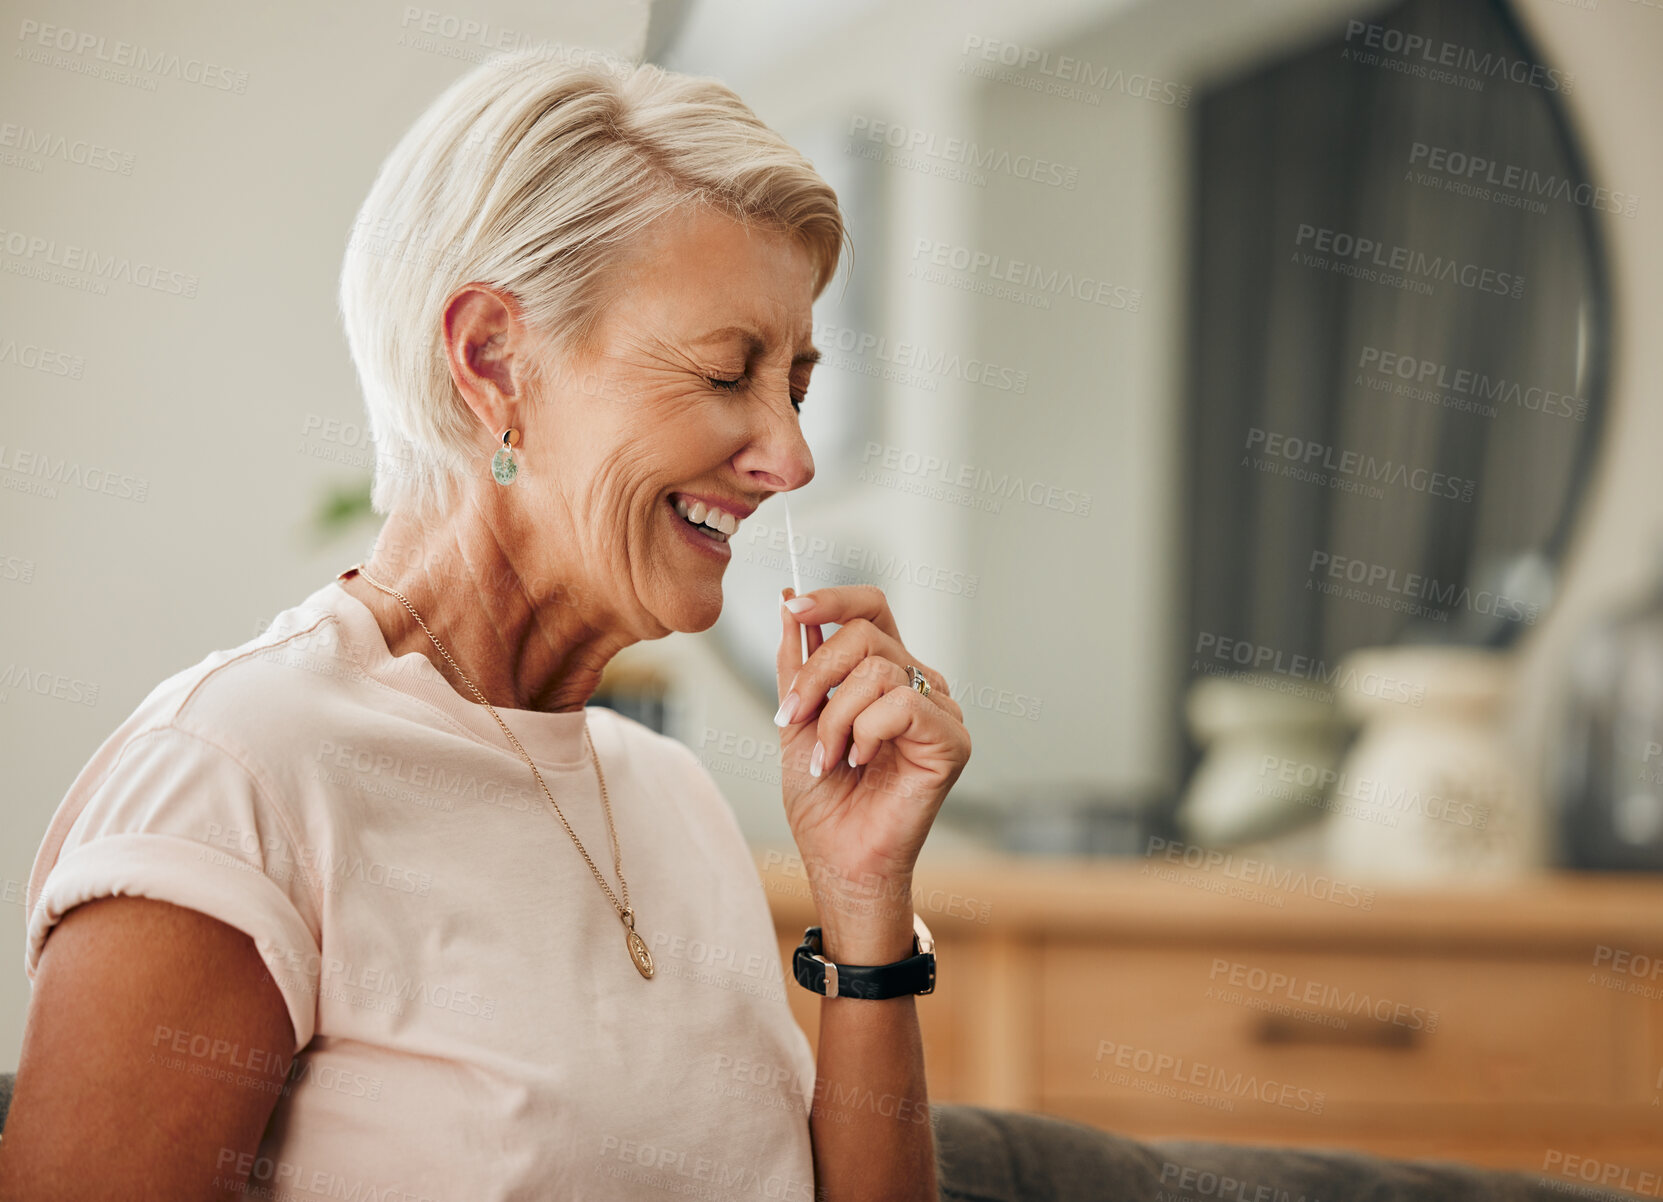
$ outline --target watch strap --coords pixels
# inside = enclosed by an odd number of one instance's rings
[[[793,957],[793,974],[799,984],[809,990],[827,997],[851,997],[873,1000],[933,993],[935,981],[935,960],[933,938],[915,912],[914,921],[913,954],[892,964],[869,966],[835,964],[823,955],[821,927],[813,926],[806,929],[803,943],[798,946]]]

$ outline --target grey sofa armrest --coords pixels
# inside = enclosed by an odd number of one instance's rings
[[[1142,1142],[1052,1116],[979,1107],[937,1104],[932,1108],[943,1202],[1428,1202],[1621,1202],[1626,1197],[1567,1179],[1560,1181],[1527,1173],[1490,1170],[1452,1163],[1390,1160],[1361,1153],[1172,1140]]]

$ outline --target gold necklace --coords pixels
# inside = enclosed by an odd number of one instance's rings
[[[359,564],[339,574],[342,579],[355,571],[372,586],[398,599],[426,633],[440,653],[489,712],[532,771],[566,830],[619,915],[626,929],[626,944],[633,963],[644,978],[654,976],[654,964],[648,948],[635,929],[634,911],[630,906],[627,885],[621,869],[621,850],[613,819],[603,772],[586,723],[585,738],[598,778],[614,854],[614,863],[623,897],[622,905],[586,851],[549,791],[536,765],[491,705],[462,671],[406,598],[400,593],[374,579]]]

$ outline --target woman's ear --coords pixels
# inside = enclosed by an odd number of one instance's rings
[[[444,312],[444,343],[451,376],[460,394],[481,422],[495,434],[512,422],[512,402],[523,396],[531,357],[522,352],[526,333],[508,296],[483,284],[469,284],[452,296]]]

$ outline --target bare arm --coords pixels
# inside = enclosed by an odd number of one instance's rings
[[[946,681],[904,646],[883,591],[870,585],[846,585],[792,597],[782,589],[782,638],[776,655],[783,801],[814,894],[826,957],[834,963],[881,966],[905,958],[912,951],[912,869],[939,808],[967,762],[972,748],[960,705],[949,696]],[[914,997],[874,999],[830,998],[822,1001],[817,1081],[810,1117],[817,1198],[834,1202],[881,1199],[936,1202],[939,1194],[933,1132],[929,1119],[922,1045]],[[829,639],[822,636],[823,624],[840,625]]]
[[[238,1197],[292,1059],[295,1033],[282,997],[249,936],[199,912],[144,898],[109,897],[70,909],[49,937],[36,973],[13,1100],[0,1144],[0,1198],[8,1202],[104,1202],[116,1196],[136,1202],[187,1202]]]
[[[908,996],[877,1000],[849,997],[828,998],[821,1001],[817,1073],[810,1123],[816,1165],[838,1166],[815,1191],[826,1202],[886,1199],[937,1202],[936,1152],[929,1118],[924,1059],[915,998]],[[840,917],[833,908],[822,909],[822,944],[825,956],[835,963],[871,965],[892,963],[911,954],[913,933],[909,887],[889,886],[886,897],[909,899],[904,906],[883,905],[873,916]]]

